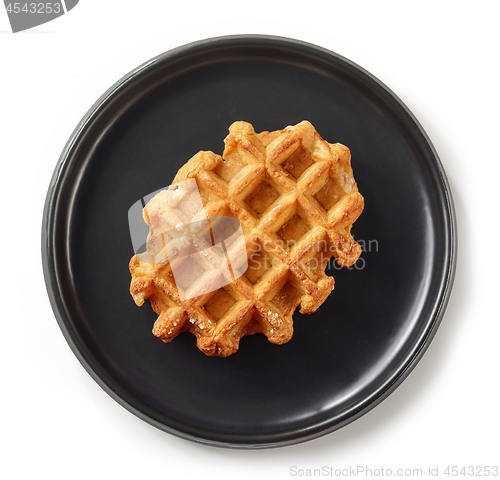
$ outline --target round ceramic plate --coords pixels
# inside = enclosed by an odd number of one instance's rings
[[[398,386],[419,360],[439,326],[450,292],[454,273],[456,236],[451,195],[441,164],[425,132],[407,108],[387,87],[359,66],[325,49],[290,39],[261,36],[233,36],[206,40],[172,50],[145,63],[120,80],[97,101],[74,131],[63,152],[50,185],[44,213],[42,237],[43,264],[48,292],[57,320],[72,349],[87,371],[115,400],[143,420],[173,435],[213,445],[249,448],[277,446],[301,442],[336,430],[370,410]],[[257,131],[276,130],[308,119],[325,140],[350,147],[355,178],[366,207],[351,231],[365,250],[353,269],[339,269],[333,263],[326,272],[335,277],[336,288],[314,315],[294,314],[294,337],[286,345],[273,345],[262,335],[244,337],[236,354],[226,358],[207,357],[197,349],[195,336],[185,332],[167,345],[150,333],[156,316],[147,302],[139,309],[129,294],[130,275],[127,264],[134,253],[128,226],[128,210],[137,200],[171,183],[177,170],[200,149],[222,153],[229,125],[238,120],[251,122]]]

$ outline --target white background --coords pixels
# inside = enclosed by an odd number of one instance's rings
[[[499,465],[499,354],[500,316],[498,312],[498,194],[500,190],[499,45],[497,2],[402,1],[282,2],[187,2],[106,0],[83,0],[67,15],[23,33],[11,34],[6,12],[0,7],[0,144],[2,212],[1,327],[1,447],[0,477],[8,479],[169,478],[291,478],[291,473],[308,468],[364,466],[372,468],[422,468],[426,476],[429,467]],[[455,286],[443,323],[425,356],[404,383],[387,400],[356,422],[328,436],[296,446],[262,451],[238,451],[201,446],[170,436],[146,424],[115,403],[84,371],[62,336],[47,299],[41,267],[40,236],[42,209],[48,184],[62,148],[81,117],[107,88],[129,71],[154,56],[179,45],[209,37],[242,33],[272,34],[296,38],[326,47],[358,63],[388,85],[411,109],[429,135],[441,157],[454,194],[459,230],[459,258]]]

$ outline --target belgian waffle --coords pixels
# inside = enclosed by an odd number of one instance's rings
[[[334,279],[325,274],[326,265],[333,256],[340,266],[353,266],[361,252],[360,246],[350,234],[351,226],[363,210],[364,201],[353,178],[349,149],[341,144],[330,144],[322,139],[309,122],[305,121],[278,131],[257,133],[249,123],[239,121],[230,126],[222,158],[211,152],[199,152],[178,171],[172,185],[194,179],[200,194],[205,214],[211,219],[230,217],[239,219],[245,241],[226,244],[228,256],[232,261],[231,282],[213,291],[205,286],[216,286],[222,274],[220,258],[211,258],[208,254],[199,262],[183,266],[184,278],[180,279],[172,274],[173,257],[165,254],[165,246],[177,240],[165,233],[169,228],[190,223],[192,231],[185,233],[210,244],[211,226],[195,213],[192,218],[181,218],[176,205],[162,203],[161,192],[145,206],[143,215],[150,228],[146,253],[133,256],[129,264],[132,277],[130,291],[137,305],[149,299],[153,309],[159,316],[154,324],[153,333],[167,343],[185,330],[196,335],[198,348],[208,355],[225,357],[237,351],[240,340],[245,334],[264,333],[271,343],[282,344],[290,340],[293,332],[293,313],[300,304],[300,313],[312,313],[323,303],[334,287]],[[180,191],[175,202],[189,203],[189,191]],[[185,297],[186,289],[199,289],[200,295]],[[242,276],[233,275],[239,268]]]

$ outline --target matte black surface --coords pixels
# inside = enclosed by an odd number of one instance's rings
[[[406,107],[379,81],[346,59],[315,46],[277,37],[235,36],[194,43],[159,56],[124,77],[95,104],[76,129],[63,152],[47,195],[42,234],[42,251],[47,287],[56,317],[72,349],[90,374],[113,398],[141,418],[165,431],[196,441],[234,447],[266,447],[300,442],[335,430],[359,417],[387,396],[413,368],[435,333],[447,302],[454,273],[456,239],[451,198],[442,167],[428,138]],[[227,359],[207,357],[196,348],[195,337],[186,332],[167,345],[152,335],[151,328],[156,317],[147,300],[142,308],[136,307],[129,293],[130,276],[127,265],[133,253],[126,216],[130,206],[146,194],[170,184],[178,168],[200,149],[221,153],[229,125],[236,120],[250,121],[257,131],[278,129],[308,119],[326,141],[343,143],[351,149],[354,174],[367,206],[352,230],[356,240],[365,242],[365,251],[355,269],[331,270],[337,287],[316,314],[294,316],[295,335],[287,345],[272,345],[262,334],[243,338],[238,352]]]

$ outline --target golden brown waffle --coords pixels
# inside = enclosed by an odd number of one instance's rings
[[[330,144],[322,139],[309,122],[303,122],[279,131],[256,134],[250,123],[237,122],[230,126],[222,158],[211,152],[199,152],[181,168],[172,184],[195,179],[207,215],[211,218],[227,216],[237,218],[241,223],[245,245],[238,241],[227,246],[229,258],[248,259],[248,268],[243,275],[223,287],[188,300],[182,300],[179,292],[216,282],[217,265],[209,273],[202,262],[183,265],[184,278],[178,280],[179,290],[172,274],[172,266],[163,251],[168,243],[177,241],[163,232],[179,223],[178,209],[163,205],[159,196],[152,199],[144,210],[144,217],[150,228],[146,253],[132,257],[130,264],[132,279],[130,290],[137,306],[149,298],[153,309],[159,316],[154,325],[153,333],[167,343],[185,330],[196,335],[198,348],[206,354],[224,357],[232,354],[238,349],[240,340],[245,334],[264,333],[272,343],[281,344],[290,340],[293,332],[293,313],[299,304],[301,313],[312,313],[323,303],[334,287],[334,279],[323,272],[333,255],[340,266],[352,266],[362,251],[350,234],[351,226],[363,210],[364,201],[358,190],[352,174],[349,149],[341,144]],[[191,218],[180,218],[181,222],[196,225],[190,234],[208,239],[207,225],[195,216]],[[205,262],[218,261],[207,257]],[[233,271],[242,266],[232,265]]]

